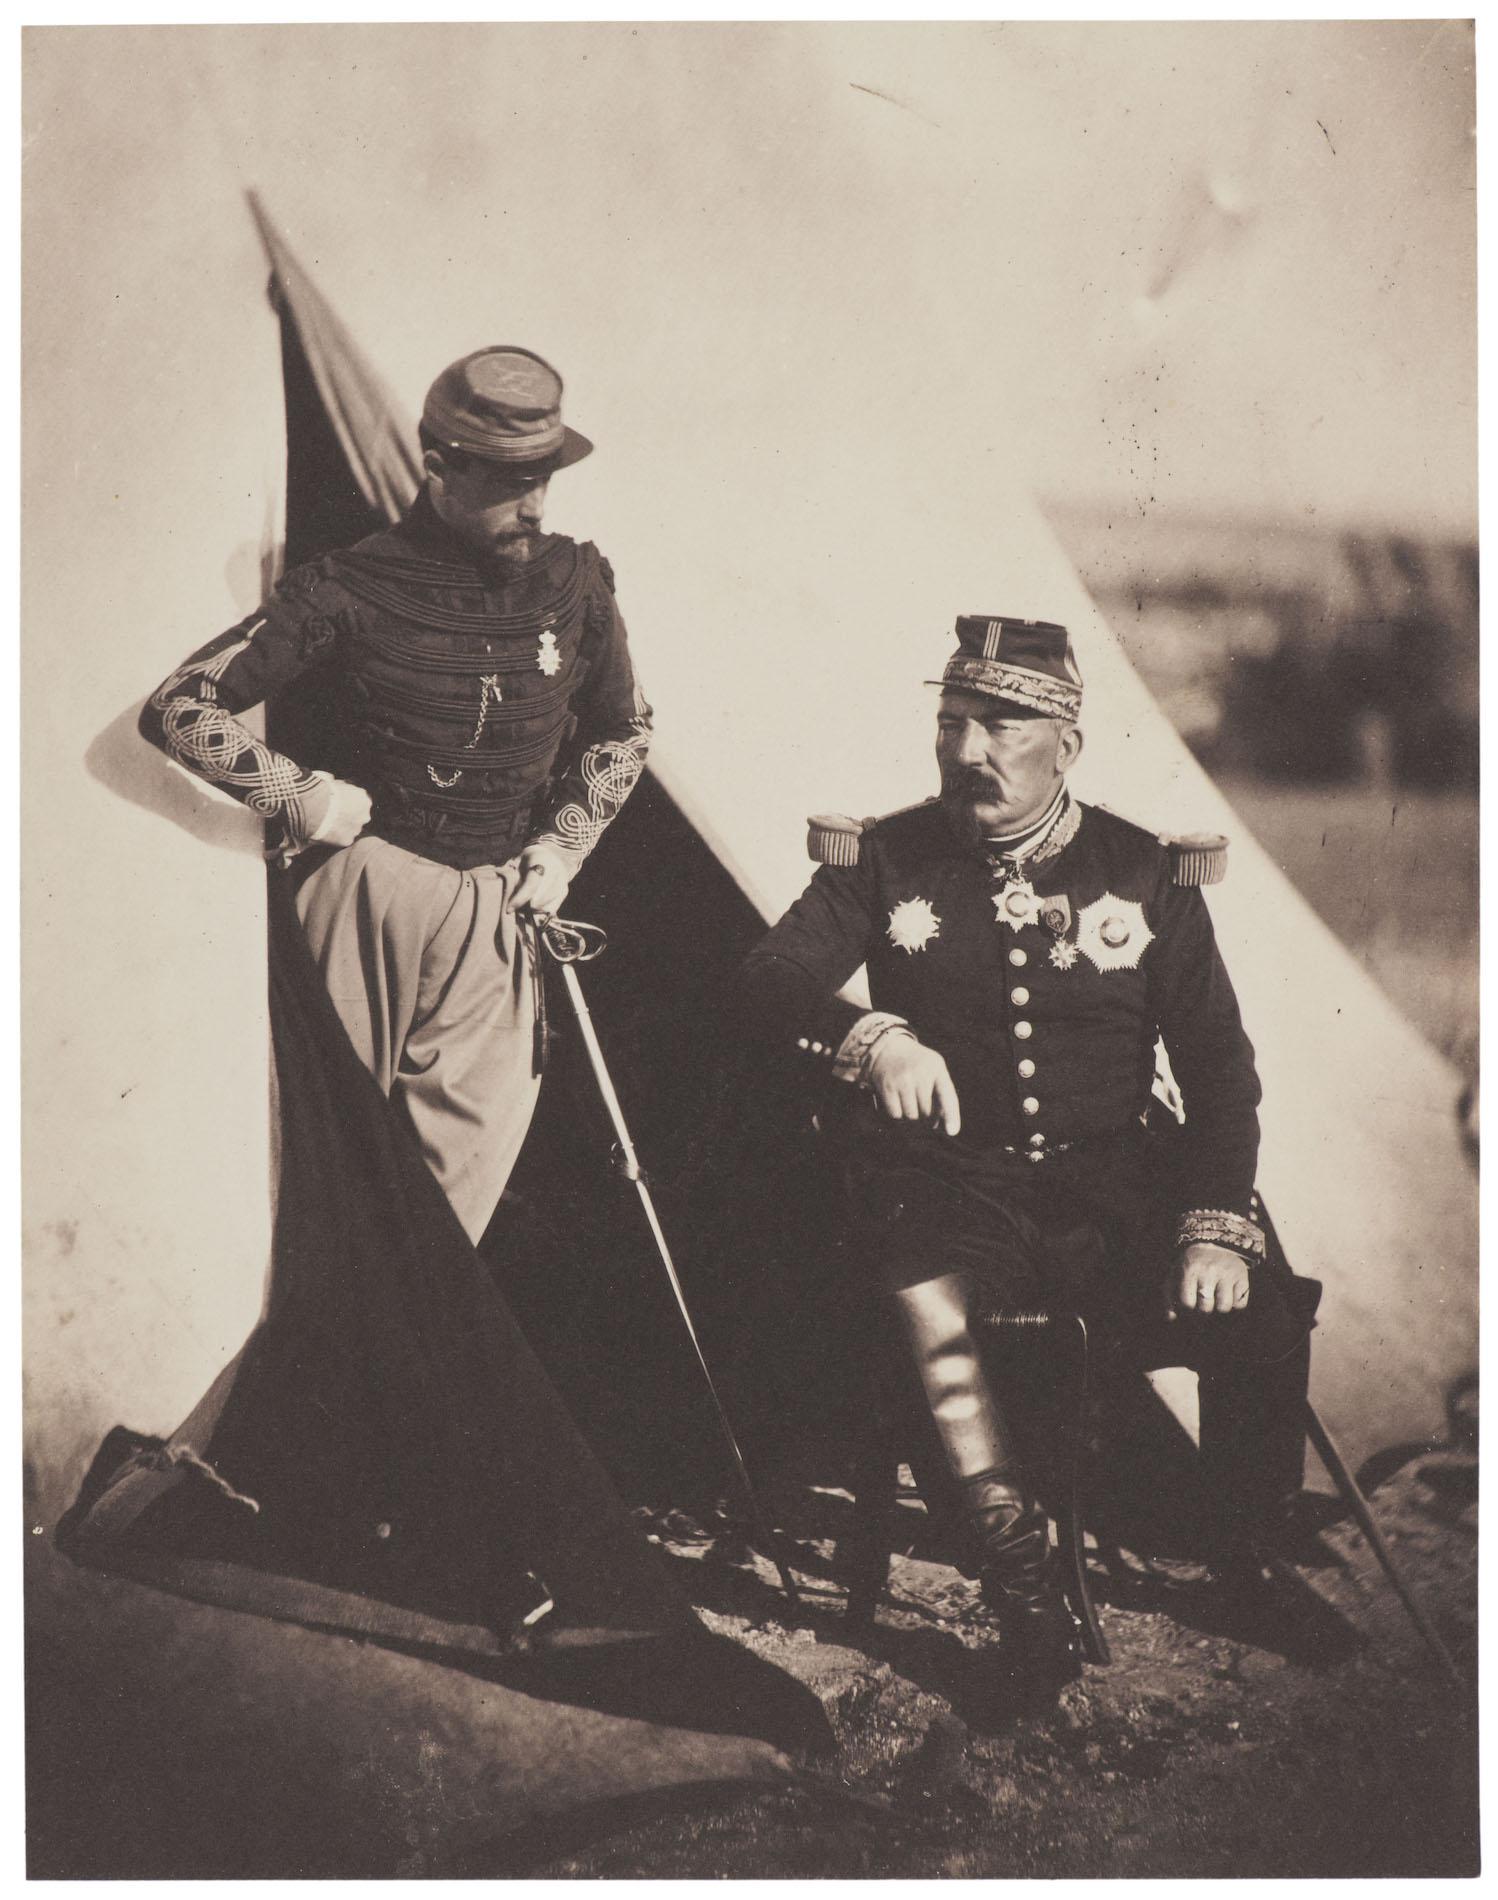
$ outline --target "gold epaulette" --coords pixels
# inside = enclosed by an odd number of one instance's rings
[[[1214,885],[1223,881],[1227,867],[1228,839],[1220,834],[1201,833],[1162,838],[1170,859],[1173,884],[1185,887],[1198,887]]]
[[[844,867],[856,866],[859,861],[861,837],[866,822],[839,814],[812,815],[808,820],[807,850],[813,862]]]
[[[858,865],[860,857],[861,837],[865,831],[885,820],[936,802],[934,798],[926,798],[881,816],[856,819],[840,814],[820,814],[809,817],[807,846],[809,855],[814,862],[846,867]]]
[[[1173,884],[1187,888],[1214,885],[1223,881],[1226,874],[1229,839],[1220,833],[1190,833],[1177,835],[1155,832],[1157,841],[1168,853]],[[1123,816],[1100,802],[1094,802],[1094,808],[1116,818]],[[1126,824],[1136,821],[1122,819]]]

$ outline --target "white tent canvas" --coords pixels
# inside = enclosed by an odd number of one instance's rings
[[[1454,1123],[1455,1078],[1316,921],[1191,761],[1122,656],[1033,502],[1034,484],[1224,498],[1235,463],[1259,502],[1296,506],[1339,470],[1341,506],[1386,514],[1395,504],[1359,434],[1366,401],[1345,375],[1352,348],[1387,399],[1383,441],[1423,417],[1427,479],[1410,506],[1448,523],[1470,502],[1470,440],[1427,421],[1470,366],[1462,325],[1411,396],[1375,341],[1417,315],[1412,269],[1374,318],[1324,240],[1388,186],[1377,117],[1412,47],[1372,27],[1356,74],[1314,29],[1202,42],[1195,72],[1172,80],[1142,37],[1110,42],[1130,85],[1110,87],[1079,28],[58,29],[29,35],[26,102],[25,934],[28,1435],[44,1514],[63,1504],[103,1428],[171,1429],[258,1316],[269,1237],[270,1161],[261,879],[253,821],[171,771],[134,737],[134,704],[183,654],[254,605],[279,525],[281,425],[277,336],[243,188],[255,185],[397,396],[413,411],[435,367],[482,341],[525,340],[563,365],[570,412],[600,451],[555,485],[552,520],[609,553],[660,734],[653,762],[665,784],[767,918],[802,886],[807,812],[888,810],[930,790],[928,677],[963,610],[1043,615],[1073,627],[1089,689],[1081,791],[1153,827],[1229,832],[1233,868],[1211,903],[1265,1076],[1263,1186],[1295,1267],[1327,1282],[1312,1392],[1353,1457],[1441,1431],[1444,1390],[1474,1357],[1475,1196]],[[1456,153],[1441,61],[1417,69],[1407,161],[1437,186],[1421,224],[1367,226],[1370,245],[1427,247],[1429,287],[1452,270]],[[1342,112],[1337,172],[1277,98],[1283,68],[1312,75]],[[1208,109],[1196,88],[1235,75],[1253,110]],[[1159,139],[1126,140],[1126,98],[1160,115]],[[1267,400],[1260,468],[1232,438]],[[1299,403],[1318,380],[1333,426],[1311,432]],[[1233,298],[1245,269],[1265,307]]]

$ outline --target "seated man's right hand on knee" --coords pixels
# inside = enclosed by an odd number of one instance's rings
[[[883,1035],[870,1054],[865,1081],[881,1111],[891,1118],[924,1121],[954,1137],[960,1131],[960,1114],[957,1093],[944,1059],[907,1032]]]

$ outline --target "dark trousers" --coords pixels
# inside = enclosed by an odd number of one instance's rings
[[[1277,1245],[1252,1269],[1249,1306],[1229,1314],[1166,1313],[1175,1259],[1171,1134],[1136,1126],[1037,1163],[999,1150],[973,1150],[926,1130],[862,1115],[844,1131],[845,1171],[856,1224],[877,1292],[908,1288],[945,1274],[962,1273],[971,1288],[971,1317],[980,1330],[984,1319],[1021,1312],[1080,1313],[1112,1360],[1138,1371],[1183,1364],[1199,1373],[1202,1495],[1209,1536],[1218,1547],[1266,1537],[1302,1484],[1304,1455],[1303,1407],[1309,1376],[1309,1339],[1321,1287],[1292,1274]]]

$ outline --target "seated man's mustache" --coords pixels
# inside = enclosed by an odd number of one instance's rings
[[[994,776],[977,768],[954,768],[942,773],[942,787],[944,792],[974,796],[990,790],[1001,790],[1000,781]]]

